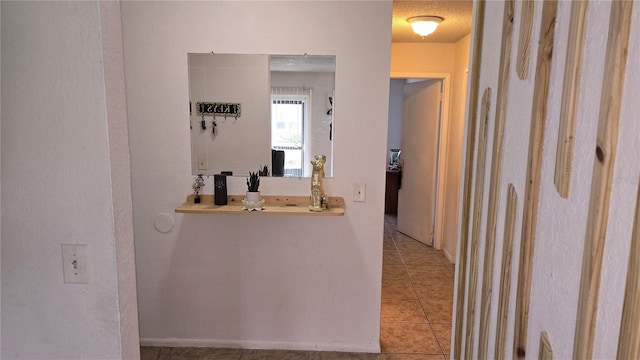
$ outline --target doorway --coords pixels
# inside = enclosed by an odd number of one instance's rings
[[[449,117],[450,74],[413,74],[391,74],[388,150],[399,148],[402,167],[398,197],[397,214],[385,215],[383,258],[381,327],[380,341],[382,354],[404,353],[413,356],[448,356],[452,324],[454,265],[441,253],[444,206],[443,180],[447,142],[440,139],[447,139],[447,121]],[[396,112],[396,123],[392,125],[392,112]],[[392,92],[396,93],[394,103]]]
[[[398,231],[403,233],[438,250],[442,249],[442,230],[444,222],[445,186],[437,186],[444,183],[444,179],[447,154],[448,125],[450,102],[451,75],[444,73],[391,73],[391,91],[398,91],[399,81],[403,83],[402,88],[402,106],[392,104],[394,99],[390,98],[390,115],[388,148],[401,148],[401,160],[402,164],[401,181],[398,191]],[[395,121],[391,112],[400,112],[400,116],[396,113]],[[426,114],[424,118],[419,117],[420,112]],[[390,123],[401,121],[401,125]]]
[[[397,227],[400,232],[429,246],[433,246],[435,227],[437,179],[437,160],[442,101],[441,93],[443,88],[441,79],[407,79],[403,87],[403,104],[401,149],[404,149],[403,166],[403,186],[399,189],[398,200]]]

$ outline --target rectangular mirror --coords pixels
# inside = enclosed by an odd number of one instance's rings
[[[311,173],[311,160],[316,155],[326,155],[325,172],[326,177],[333,177],[333,112],[335,77],[335,56],[303,55],[268,55],[188,53],[192,173],[210,175],[227,172],[237,176],[247,176],[250,171],[257,171],[267,165],[270,176],[291,177],[309,177]]]

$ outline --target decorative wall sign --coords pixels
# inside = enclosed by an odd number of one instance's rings
[[[241,105],[238,103],[216,103],[198,102],[197,105],[199,114],[208,115],[230,117],[238,118],[241,114]]]
[[[473,51],[471,61],[471,67],[469,83],[470,92],[469,99],[469,109],[475,109],[469,112],[467,139],[465,159],[465,172],[463,188],[463,198],[461,222],[461,232],[459,249],[460,253],[459,259],[458,270],[457,300],[455,306],[455,327],[453,350],[455,360],[461,358],[462,344],[463,337],[462,337],[464,314],[464,303],[466,283],[467,252],[468,250],[468,229],[470,221],[470,207],[473,173],[473,155],[475,147],[475,138],[476,132],[477,114],[476,110],[479,96],[479,80],[483,39],[485,4],[485,0],[479,0],[477,4],[476,20],[473,31]]]

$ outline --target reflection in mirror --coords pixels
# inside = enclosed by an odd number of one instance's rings
[[[218,54],[198,54],[188,53],[192,173],[209,175],[230,172],[235,176],[244,176],[267,165],[271,176],[298,177],[309,177],[311,173],[311,161],[315,155],[327,155],[325,170],[327,177],[333,177],[333,102],[335,78],[335,56]]]

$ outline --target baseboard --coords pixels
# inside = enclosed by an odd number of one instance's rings
[[[442,249],[443,254],[444,254],[451,263],[455,264],[455,257],[450,254],[446,249]]]
[[[165,338],[140,338],[140,346],[147,346],[174,347],[204,347],[227,348],[254,349],[267,350],[271,349],[284,350],[324,351],[349,352],[372,353],[380,353],[380,348],[378,343],[365,347],[352,344],[338,343],[313,343],[291,342],[266,341],[234,340],[198,339]]]

